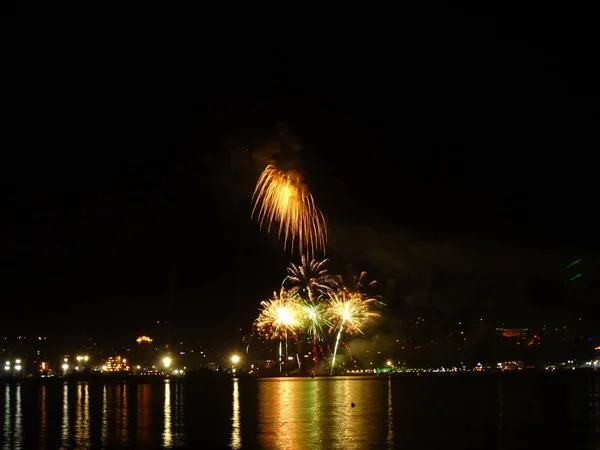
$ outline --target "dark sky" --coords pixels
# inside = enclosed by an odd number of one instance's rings
[[[330,255],[334,267],[364,268],[382,281],[392,309],[401,316],[407,307],[434,306],[450,313],[478,306],[503,318],[525,308],[533,315],[578,310],[586,305],[569,303],[556,291],[563,289],[564,265],[581,254],[591,261],[587,279],[594,280],[593,261],[598,256],[596,183],[597,89],[585,22],[524,11],[502,16],[443,9],[436,13],[391,26],[343,27],[305,34],[283,31],[259,38],[238,30],[211,40],[189,28],[178,40],[155,31],[118,30],[107,34],[81,30],[14,34],[20,24],[5,28],[4,66],[9,75],[3,94],[2,226],[2,326],[19,333],[38,329],[61,334],[67,325],[80,334],[109,332],[125,336],[149,330],[153,322],[170,318],[181,335],[219,336],[250,325],[260,301],[277,288],[292,258],[273,237],[266,236],[250,218],[252,186],[261,168],[251,162],[251,153],[273,136],[280,121],[302,142],[301,171],[330,224]]]

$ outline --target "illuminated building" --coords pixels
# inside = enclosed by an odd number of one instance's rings
[[[130,367],[126,358],[121,358],[121,356],[114,357],[109,357],[106,362],[102,367],[102,371],[113,372],[123,372],[130,371]]]
[[[140,365],[143,369],[147,369],[151,367],[154,363],[156,359],[156,352],[155,348],[153,344],[153,339],[148,336],[141,336],[136,339],[138,345],[136,351],[136,363]]]

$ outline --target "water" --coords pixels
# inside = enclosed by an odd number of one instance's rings
[[[516,376],[483,376],[437,376],[392,379],[346,377],[303,379],[224,380],[203,382],[113,383],[64,383],[59,380],[0,383],[0,449],[182,448],[199,449],[385,449],[526,449],[550,447],[600,450],[600,378],[588,375]]]

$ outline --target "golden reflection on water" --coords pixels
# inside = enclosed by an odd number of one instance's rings
[[[40,407],[41,411],[40,426],[40,448],[45,450],[46,446],[47,426],[47,399],[46,401],[47,389],[43,383],[40,390]]]
[[[17,450],[22,448],[23,429],[22,424],[22,416],[21,393],[21,385],[17,383],[16,387],[15,410],[15,421],[14,430],[15,440],[13,449]]]
[[[292,408],[290,391],[292,388],[291,383],[280,380],[277,383],[277,389],[278,393],[277,398],[277,409],[278,413],[277,420],[277,425],[283,438],[292,437],[295,435],[293,425],[296,421],[294,416],[296,415],[299,409]],[[283,448],[289,448],[290,441],[288,439],[286,442],[282,442]]]
[[[68,383],[64,382],[63,385],[63,397],[62,414],[61,437],[61,445],[64,447],[70,447],[70,434],[69,411],[69,407],[68,394],[69,388]]]
[[[267,449],[327,449],[338,448],[346,450],[354,449],[389,448],[393,446],[394,440],[391,380],[334,377],[330,378],[261,380],[258,386],[258,422],[257,439],[260,447]]]
[[[136,439],[136,444],[143,446],[150,446],[152,437],[151,430],[151,385],[147,384],[137,385],[137,416]]]
[[[231,422],[232,422],[230,446],[233,450],[238,450],[242,448],[241,427],[240,407],[239,398],[239,382],[238,378],[233,378],[233,400],[232,415]]]
[[[308,422],[308,431],[309,439],[313,442],[317,442],[320,440],[322,419],[321,414],[321,403],[319,400],[322,394],[322,384],[311,379],[310,385],[312,392],[308,391],[307,394],[310,403],[309,410],[309,417],[313,418]]]
[[[80,383],[77,385],[76,408],[76,414],[74,436],[74,440],[75,448],[85,449],[89,449],[91,445],[90,434],[89,405],[89,388],[87,383]]]
[[[165,382],[164,407],[164,416],[163,439],[163,447],[168,448],[172,448],[173,444],[172,428],[171,417],[171,393],[170,380],[166,379]]]
[[[101,427],[101,442],[102,446],[107,446],[108,430],[108,407],[107,390],[107,386],[104,384],[102,394],[102,404]]]
[[[117,411],[120,411],[120,420],[117,420],[117,422],[120,432],[121,437],[120,442],[121,445],[126,445],[128,441],[129,422],[128,411],[128,384],[123,384],[117,386],[116,394],[118,399]]]
[[[338,407],[332,408],[333,428],[334,432],[333,439],[336,446],[346,443],[348,449],[357,447],[353,446],[354,442],[353,437],[352,416],[351,418],[352,409],[351,404],[353,401],[351,394],[350,384],[352,381],[348,379],[336,379],[333,383],[334,398],[332,404]]]

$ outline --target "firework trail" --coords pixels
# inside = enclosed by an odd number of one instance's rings
[[[332,323],[327,320],[327,304],[324,302],[319,302],[315,303],[310,301],[303,301],[299,308],[303,315],[303,328],[306,334],[311,337],[312,343],[313,362],[317,365],[318,357],[317,344],[322,338],[322,333],[325,326],[331,327]]]
[[[285,339],[285,352],[287,358],[288,332],[292,333],[292,337],[296,338],[296,333],[302,329],[301,314],[298,304],[295,298],[290,296],[286,290],[282,287],[279,294],[273,292],[273,298],[267,301],[261,301],[262,308],[258,317],[255,322],[256,329],[259,334],[269,339],[274,339],[279,338],[279,364],[281,373],[283,363],[282,359],[283,355],[282,346]]]
[[[329,309],[331,316],[331,322],[336,324],[332,329],[339,328],[335,342],[330,375],[333,374],[337,352],[343,330],[350,334],[363,333],[362,328],[370,321],[380,317],[380,314],[372,309],[378,304],[376,298],[366,298],[361,294],[357,292],[349,292],[345,290],[340,290],[340,292],[331,297]]]
[[[284,249],[290,248],[291,252],[297,247],[300,254],[310,258],[319,250],[324,253],[327,239],[327,231],[325,218],[320,210],[316,205],[312,196],[298,176],[278,170],[274,165],[268,165],[262,173],[257,182],[253,196],[253,209],[251,217],[256,217],[261,227],[267,226],[267,232],[271,231],[273,223],[278,223],[278,237],[284,241]]]

